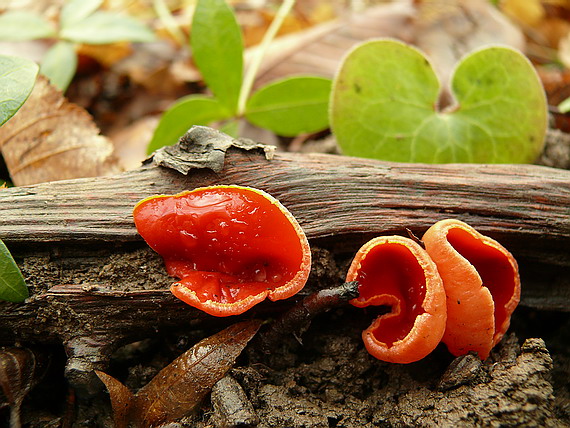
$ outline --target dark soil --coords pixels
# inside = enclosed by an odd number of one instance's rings
[[[266,355],[253,341],[239,359],[231,373],[244,389],[258,419],[258,427],[487,426],[570,426],[570,314],[539,311],[520,306],[515,313],[510,332],[484,363],[472,356],[453,358],[442,345],[422,361],[407,365],[390,364],[376,360],[367,353],[360,339],[361,332],[375,315],[368,311],[346,306],[316,317],[302,338],[286,332],[279,346]],[[111,254],[77,254],[76,258],[59,258],[46,253],[18,261],[34,294],[56,285],[68,283],[82,284],[86,287],[108,284],[120,290],[156,289],[167,288],[173,280],[165,274],[161,259],[147,247]],[[24,401],[22,415],[25,426],[34,427],[58,426],[91,427],[113,426],[108,393],[103,391],[92,399],[76,398],[66,384],[63,373],[66,357],[62,347],[57,345],[35,346],[35,352],[50,354],[52,362],[46,374]],[[146,383],[163,367],[199,340],[221,330],[219,324],[205,325],[199,328],[173,332],[159,332],[143,340],[123,346],[114,353],[107,371],[135,391]],[[315,249],[313,270],[304,294],[340,283],[350,258],[345,256],[336,257],[325,249]],[[218,409],[207,398],[198,412],[173,426],[209,427],[224,426]],[[0,425],[7,424],[8,408],[0,410]],[[235,320],[226,319],[228,325]]]

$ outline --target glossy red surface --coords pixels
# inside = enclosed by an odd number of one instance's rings
[[[305,236],[294,218],[277,200],[258,190],[235,186],[213,186],[171,196],[159,196],[145,199],[135,207],[134,216],[138,231],[151,247],[163,257],[168,273],[181,279],[175,285],[182,293],[174,293],[180,297],[190,291],[192,295],[190,304],[197,306],[196,302],[203,302],[210,306],[213,302],[221,304],[225,315],[239,313],[243,309],[240,302],[253,295],[258,302],[266,297],[276,299],[288,297],[291,293],[283,288],[290,287],[294,295],[304,284],[309,273],[299,276],[300,269],[307,269],[307,258],[310,266],[310,254]]]
[[[389,346],[393,343],[406,337],[410,332],[417,317],[425,312],[422,306],[425,297],[426,281],[423,268],[419,264],[415,256],[405,246],[398,244],[385,244],[371,248],[364,258],[360,261],[361,266],[355,279],[360,283],[359,290],[360,296],[352,302],[355,306],[364,307],[372,305],[390,305],[392,309],[390,316],[382,317],[372,331],[377,340]]]

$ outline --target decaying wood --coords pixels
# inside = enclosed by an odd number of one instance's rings
[[[132,209],[139,200],[152,194],[171,194],[201,186],[220,184],[237,184],[263,189],[278,198],[297,218],[310,239],[333,237],[341,244],[340,236],[400,232],[408,228],[420,234],[437,220],[449,217],[459,217],[486,233],[499,239],[515,251],[547,263],[566,264],[568,256],[566,251],[570,233],[570,172],[531,165],[436,165],[388,163],[365,159],[314,154],[277,153],[270,162],[261,153],[245,153],[230,149],[223,172],[216,174],[208,170],[193,170],[188,176],[163,168],[148,166],[116,176],[72,180],[5,189],[0,194],[0,237],[8,245],[68,242],[73,241],[74,245],[97,241],[127,242],[139,240],[132,218]]]
[[[229,148],[224,167],[218,174],[206,169],[192,169],[187,176],[168,168],[150,165],[116,176],[72,180],[5,189],[0,192],[0,237],[17,258],[29,256],[49,248],[66,249],[65,254],[75,249],[113,252],[146,246],[136,231],[131,214],[136,201],[154,194],[173,194],[187,189],[216,184],[234,184],[260,188],[278,198],[297,218],[312,242],[350,255],[366,240],[381,234],[407,234],[407,228],[420,237],[432,223],[445,218],[459,218],[502,243],[515,255],[521,268],[523,287],[523,304],[542,309],[570,310],[570,171],[530,165],[433,165],[389,163],[357,158],[317,154],[278,153],[268,161],[261,150],[247,151]],[[70,355],[83,355],[85,350],[73,348],[78,341],[82,347],[93,345],[94,354],[101,355],[95,366],[104,367],[106,352],[97,354],[98,343],[106,346],[162,329],[188,327],[207,316],[175,299],[167,290],[114,291],[113,284],[61,284],[34,295],[24,304],[0,303],[0,340],[65,341]],[[85,337],[96,339],[92,341],[79,340]],[[271,302],[272,309],[281,307]]]
[[[224,168],[219,174],[206,169],[194,169],[187,176],[169,169],[150,165],[116,176],[72,180],[5,189],[0,194],[0,236],[13,252],[29,254],[41,243],[81,247],[109,242],[118,243],[141,242],[132,219],[132,207],[142,198],[155,194],[173,194],[187,189],[216,184],[236,184],[260,188],[275,196],[296,216],[310,240],[328,243],[337,249],[352,251],[366,239],[377,234],[405,233],[407,228],[419,236],[437,220],[452,217],[459,218],[499,241],[515,254],[523,271],[527,270],[543,282],[569,281],[555,276],[570,265],[570,172],[531,165],[467,165],[459,164],[435,165],[388,163],[365,159],[318,154],[277,153],[272,160],[267,160],[261,151],[249,152],[229,149]]]

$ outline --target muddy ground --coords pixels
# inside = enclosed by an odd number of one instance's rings
[[[248,426],[273,427],[482,426],[570,426],[570,314],[539,311],[523,307],[516,310],[509,333],[484,363],[471,356],[454,359],[442,345],[424,360],[408,365],[390,364],[376,360],[367,353],[359,336],[375,315],[365,310],[345,306],[316,317],[301,337],[288,333],[269,355],[264,353],[252,342],[238,360],[230,375],[242,386],[254,410]],[[33,293],[40,293],[54,285],[65,283],[92,284],[110,284],[122,290],[167,288],[172,281],[165,273],[160,258],[149,249],[142,246],[138,249],[116,252],[111,255],[63,261],[50,252],[18,260]],[[51,363],[47,372],[25,400],[22,413],[24,427],[98,427],[113,426],[108,393],[104,391],[89,399],[75,396],[68,387],[63,374],[66,358],[63,346],[54,344],[35,346],[36,352],[51,354]],[[159,331],[143,340],[123,346],[114,353],[107,371],[135,391],[146,383],[163,367],[199,340],[221,330],[219,324],[211,327],[206,324],[199,328]],[[337,256],[324,249],[313,249],[313,272],[304,293],[341,282],[350,258],[345,255]],[[209,427],[223,426],[224,415],[207,397],[197,413],[172,426]],[[5,408],[0,410],[0,426],[6,426],[9,411]],[[257,316],[269,320],[273,318],[265,313]]]

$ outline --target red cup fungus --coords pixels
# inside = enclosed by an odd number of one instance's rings
[[[363,340],[369,353],[380,360],[395,363],[409,363],[417,361],[428,355],[440,342],[445,330],[446,320],[446,312],[445,295],[441,279],[435,265],[424,249],[411,239],[398,236],[386,236],[373,239],[360,248],[352,262],[345,281],[359,281],[359,297],[350,301],[352,305],[364,308],[370,306],[391,306],[391,312],[380,316],[362,333]]]
[[[295,218],[278,200],[261,190],[238,186],[212,186],[187,191],[171,196],[162,195],[149,197],[141,201],[135,206],[133,214],[137,230],[150,246],[163,257],[168,274],[181,279],[171,286],[172,293],[181,300],[212,315],[225,316],[241,314],[266,298],[274,301],[291,297],[303,288],[307,280],[311,264],[311,255],[308,240]]]
[[[437,266],[442,279],[447,297],[447,325],[443,340],[450,352],[456,356],[466,354],[471,351],[477,352],[481,359],[486,359],[492,349],[502,338],[510,324],[510,318],[520,299],[520,280],[517,263],[512,255],[502,246],[494,240],[481,234],[469,225],[458,220],[448,219],[437,222],[424,234],[423,241],[427,251]]]

